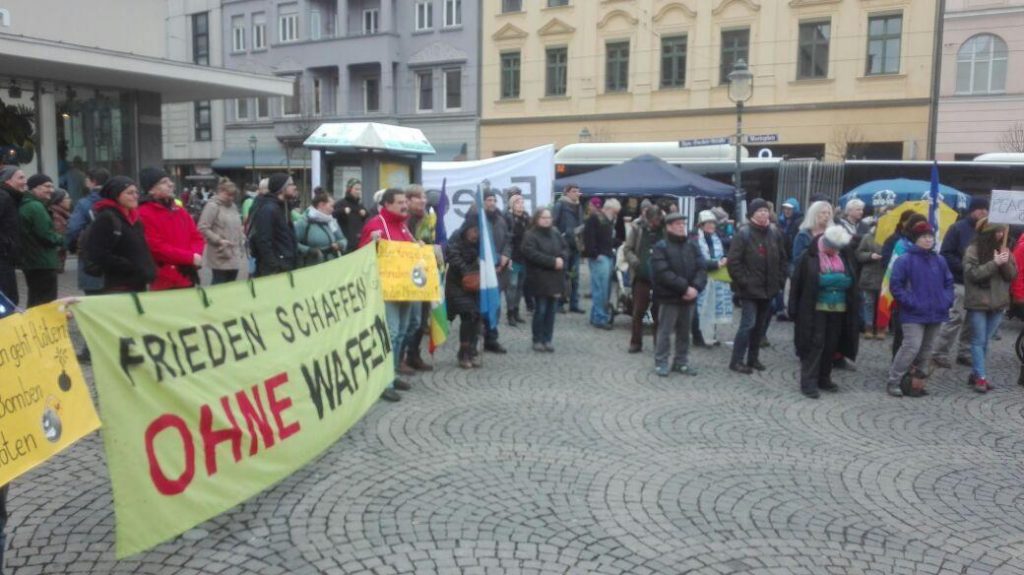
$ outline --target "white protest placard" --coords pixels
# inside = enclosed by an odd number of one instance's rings
[[[990,223],[1017,225],[1024,225],[1024,191],[997,190],[993,190],[991,196],[988,219]]]
[[[449,235],[458,230],[474,201],[477,187],[486,180],[491,188],[499,193],[499,204],[503,210],[505,191],[514,186],[521,190],[527,212],[532,213],[537,207],[551,204],[554,172],[554,145],[546,145],[512,154],[475,161],[451,162],[423,162],[423,185],[429,191],[440,191],[445,180],[449,206],[445,219],[446,229]]]

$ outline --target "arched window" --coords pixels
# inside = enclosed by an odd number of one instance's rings
[[[956,93],[961,94],[975,94],[1000,93],[1005,91],[1008,52],[1006,42],[997,36],[989,34],[979,34],[967,40],[960,48],[957,58],[957,76]]]

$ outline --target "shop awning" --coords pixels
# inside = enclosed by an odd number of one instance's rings
[[[262,148],[256,150],[256,169],[260,170],[283,169],[289,166],[293,168],[309,168],[308,158],[300,157],[308,155],[306,153],[294,152],[290,162],[286,160],[285,151],[275,148]],[[220,158],[211,162],[211,167],[215,170],[234,170],[251,169],[253,165],[252,151],[248,148],[226,148]]]
[[[293,89],[291,79],[236,71],[126,53],[17,35],[0,33],[0,70],[4,76],[132,90],[138,90],[159,93],[163,103],[222,99],[252,96],[289,96]]]

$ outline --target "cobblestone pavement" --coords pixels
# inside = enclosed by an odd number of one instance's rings
[[[790,351],[791,324],[774,324],[770,338],[776,344],[762,356],[769,371],[746,378],[727,371],[727,348],[693,352],[700,377],[655,377],[650,354],[628,355],[625,319],[611,333],[588,328],[583,315],[560,315],[556,326],[555,355],[529,352],[528,328],[501,328],[510,355],[486,357],[483,370],[458,371],[450,346],[438,358],[438,371],[419,377],[400,404],[380,404],[324,455],[283,482],[184,536],[125,561],[115,561],[112,501],[99,436],[94,434],[11,486],[7,566],[11,573],[180,574],[219,573],[482,573],[740,573],[763,574],[1024,573],[1024,390],[1016,385],[1017,363],[1011,349],[1020,324],[1007,324],[991,354],[994,392],[979,396],[965,387],[966,367],[937,372],[928,398],[895,400],[882,392],[887,342],[865,341],[858,371],[836,372],[841,391],[812,401],[797,393],[798,365]]]

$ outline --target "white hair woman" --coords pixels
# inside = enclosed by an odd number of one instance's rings
[[[800,258],[811,244],[813,239],[822,234],[831,225],[833,218],[833,210],[831,205],[824,201],[817,201],[810,205],[805,215],[793,244],[791,262],[794,269]]]
[[[840,226],[830,226],[815,239],[797,262],[792,278],[788,311],[794,322],[796,351],[801,362],[800,389],[806,397],[817,399],[821,391],[837,391],[838,387],[831,379],[834,357],[837,352],[850,359],[856,359],[859,341],[858,294],[856,289],[854,271],[843,251],[851,240],[851,235]]]
[[[856,238],[859,238],[858,229],[860,223],[863,218],[865,209],[865,203],[858,199],[852,199],[845,205],[842,216],[838,219],[838,223],[849,233]]]

